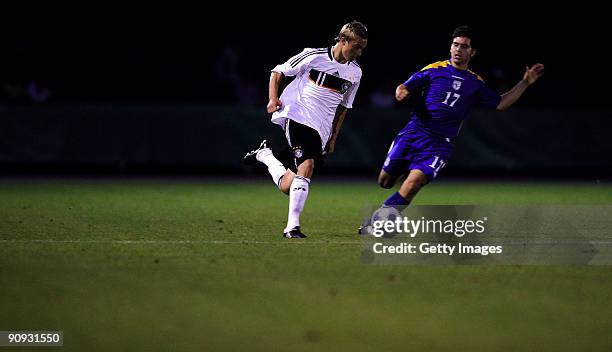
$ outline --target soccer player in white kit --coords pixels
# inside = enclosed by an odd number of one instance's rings
[[[288,169],[273,154],[268,141],[263,140],[258,148],[246,154],[244,158],[245,164],[252,164],[258,161],[265,164],[276,186],[284,193],[289,195],[288,223],[283,232],[285,238],[302,238],[307,237],[300,231],[300,216],[308,196],[310,182],[316,161],[334,152],[337,137],[348,109],[352,107],[362,74],[361,67],[355,62],[367,45],[367,29],[362,23],[354,21],[344,25],[335,39],[336,43],[333,47],[315,49],[307,48],[284,63],[276,66],[272,71],[269,86],[269,101],[267,107],[268,113],[273,113],[271,121],[283,128],[287,141],[292,153],[293,164]],[[294,80],[285,88],[279,98],[278,91],[283,76],[295,76]]]

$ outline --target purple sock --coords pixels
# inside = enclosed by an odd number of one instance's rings
[[[392,206],[396,208],[401,211],[402,210],[407,206],[408,206],[410,202],[404,198],[398,193],[400,192],[395,192],[394,194],[387,199],[384,203],[385,206]]]

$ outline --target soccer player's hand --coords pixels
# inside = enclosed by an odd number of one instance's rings
[[[395,92],[395,97],[397,101],[401,101],[406,98],[409,94],[409,92],[406,87],[402,84],[398,85]]]
[[[282,104],[282,102],[277,98],[272,98],[269,101],[268,105],[267,103],[267,111],[268,113],[272,113],[279,110],[281,108]]]
[[[335,149],[335,140],[330,140],[326,145],[324,150],[323,152],[323,156],[326,157],[333,153]]]
[[[528,84],[533,84],[537,79],[543,75],[544,71],[544,65],[540,63],[538,63],[530,67],[528,65],[524,74],[523,81],[524,81]]]

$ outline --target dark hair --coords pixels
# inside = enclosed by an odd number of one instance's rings
[[[368,34],[366,26],[362,23],[357,21],[351,21],[343,26],[340,31],[338,35],[335,39],[336,42],[338,42],[342,39],[351,40],[356,36],[358,36],[364,39],[368,39]]]
[[[454,29],[451,39],[451,40],[458,37],[466,37],[470,39],[470,43],[471,47],[476,48],[478,41],[475,34],[474,30],[470,27],[466,25],[462,25]]]

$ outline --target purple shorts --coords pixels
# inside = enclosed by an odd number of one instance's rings
[[[398,177],[415,169],[422,171],[427,177],[428,182],[433,181],[437,176],[439,172],[446,164],[451,154],[453,145],[451,140],[443,137],[435,136],[424,131],[414,128],[404,128],[396,137],[392,143],[382,169],[390,175]]]

